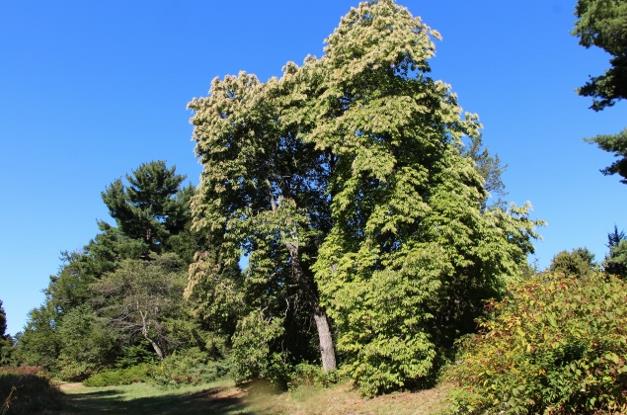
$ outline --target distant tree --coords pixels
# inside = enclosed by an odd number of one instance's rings
[[[185,319],[182,295],[186,277],[185,263],[173,253],[152,257],[150,261],[140,260],[124,260],[114,272],[106,275],[93,285],[93,289],[100,298],[96,299],[96,307],[100,315],[107,318],[111,326],[128,335],[145,339],[150,344],[158,358],[162,359],[176,347],[176,338],[173,334],[173,322]],[[181,321],[179,325],[185,325]]]
[[[612,248],[619,245],[622,240],[626,239],[624,231],[619,231],[617,226],[615,224],[613,231],[608,234],[608,242],[607,247],[611,249]]]
[[[567,276],[584,277],[597,267],[594,262],[594,255],[586,248],[578,248],[571,251],[562,251],[555,255],[549,267],[549,271],[557,273],[561,273]]]
[[[2,300],[0,300],[0,366],[9,364],[11,361],[13,353],[13,346],[11,336],[6,333],[7,326],[6,319],[6,314],[3,305]]]
[[[599,111],[613,105],[616,101],[627,98],[627,0],[579,0],[576,7],[576,14],[578,18],[573,34],[579,37],[580,44],[587,48],[594,46],[601,48],[611,56],[611,67],[605,74],[593,77],[578,91],[580,95],[593,97],[592,110]],[[618,174],[623,177],[622,182],[627,184],[627,129],[615,135],[600,135],[588,140],[595,143],[603,150],[613,153],[619,159],[602,171],[605,175]]]
[[[176,174],[175,167],[168,168],[164,161],[152,161],[141,165],[126,177],[128,186],[119,179],[110,184],[102,194],[103,200],[109,210],[110,215],[114,218],[119,229],[130,238],[143,241],[151,251],[159,253],[167,250],[168,241],[171,236],[183,231],[190,219],[188,202],[193,191],[191,187],[184,188],[180,187],[186,176]]]
[[[2,300],[0,300],[0,339],[6,338],[6,331],[7,327],[6,314],[4,309],[3,306]]]
[[[608,244],[609,252],[604,261],[603,266],[605,271],[609,274],[615,275],[623,278],[627,278],[627,240],[623,231],[619,231],[615,225],[614,230],[608,234]]]
[[[55,319],[56,315],[53,309],[47,303],[33,310],[29,314],[29,318],[23,332],[17,341],[16,348],[16,352],[18,360],[28,365],[41,366],[50,371],[56,371],[59,366],[57,360],[59,356],[61,345],[59,340],[58,329]]]

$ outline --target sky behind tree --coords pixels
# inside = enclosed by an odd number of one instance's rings
[[[323,41],[346,11],[358,2],[342,0],[310,2],[279,1],[253,2],[160,1],[50,2],[45,1],[4,2],[0,7],[0,182],[4,195],[0,211],[0,295],[7,313],[9,332],[14,334],[24,326],[28,311],[42,303],[49,276],[58,270],[60,251],[79,249],[97,233],[96,219],[110,219],[99,195],[106,185],[146,161],[164,159],[196,185],[201,168],[194,156],[187,104],[193,97],[206,95],[211,78],[244,70],[257,74],[263,80],[280,73],[287,60],[300,63],[307,54],[321,55]],[[433,62],[433,77],[451,83],[464,109],[479,114],[484,125],[484,143],[509,166],[504,176],[509,200],[519,203],[532,201],[535,217],[548,221],[536,246],[538,266],[545,267],[557,251],[586,245],[601,260],[606,252],[606,235],[615,225],[627,229],[627,189],[616,176],[604,177],[598,170],[611,163],[612,156],[583,141],[584,137],[617,132],[625,127],[627,104],[623,102],[598,114],[588,108],[592,100],[577,96],[576,89],[592,74],[602,73],[608,67],[608,55],[596,49],[584,50],[570,34],[574,23],[574,2],[561,0],[517,2],[488,1],[476,2],[409,0],[401,2],[443,35]]]

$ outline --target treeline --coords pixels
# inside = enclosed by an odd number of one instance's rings
[[[187,268],[196,252],[203,247],[203,238],[191,230],[190,199],[193,193],[193,187],[183,185],[184,177],[160,160],[141,165],[123,180],[116,180],[102,192],[102,198],[115,224],[99,222],[100,231],[81,251],[62,253],[63,264],[57,274],[51,277],[44,304],[31,312],[25,329],[17,336],[14,358],[24,364],[42,367],[64,379],[81,380],[105,368],[126,368],[142,363],[160,362],[174,353],[192,349],[206,350],[208,333],[202,326],[190,317],[182,297],[187,278]]]
[[[607,413],[625,407],[626,310],[627,242],[618,228],[610,235],[608,256],[600,266],[585,248],[556,255],[548,272],[539,273],[526,263],[540,222],[530,218],[528,207],[507,206],[498,196],[503,194],[500,162],[482,147],[478,116],[462,110],[450,86],[429,76],[438,33],[391,0],[366,2],[348,12],[326,42],[323,57],[308,57],[301,66],[287,62],[280,77],[263,82],[248,72],[213,80],[208,96],[190,102],[197,155],[203,167],[199,187],[182,186],[185,178],[161,161],[147,163],[103,190],[102,197],[115,223],[100,222],[100,232],[80,251],[63,254],[64,266],[51,278],[44,305],[32,311],[27,325],[10,350],[13,362],[41,366],[62,378],[100,384],[150,380],[164,384],[204,381],[227,373],[241,384],[261,377],[285,386],[307,375],[327,383],[346,376],[366,395],[432,385],[449,365],[450,377],[467,389],[455,400],[458,413]]]

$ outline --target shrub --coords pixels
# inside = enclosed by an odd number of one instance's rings
[[[226,365],[221,361],[215,361],[209,360],[208,355],[197,348],[191,348],[184,351],[175,353],[167,357],[159,363],[153,366],[150,376],[150,382],[161,386],[170,386],[193,385],[210,382],[224,376],[227,371]]]
[[[292,389],[301,386],[308,386],[327,387],[338,382],[339,376],[337,371],[325,372],[322,369],[319,365],[315,365],[308,363],[301,363],[295,366],[288,383],[289,388]]]
[[[150,374],[153,366],[149,364],[141,364],[124,368],[105,370],[92,375],[84,381],[85,386],[96,387],[122,385],[127,385],[146,381],[150,378]]]
[[[4,415],[14,415],[31,414],[46,409],[60,409],[62,394],[38,368],[34,367],[22,367],[18,368],[0,368],[0,412]]]
[[[463,355],[448,375],[463,387],[456,396],[454,414],[623,414],[627,412],[627,283],[616,278],[604,278],[599,274],[592,273],[585,277],[575,278],[550,274],[538,275],[514,287],[510,296],[501,302],[493,304],[492,318],[482,322],[483,333],[466,337],[463,342]]]

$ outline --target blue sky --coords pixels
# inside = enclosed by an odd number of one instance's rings
[[[14,333],[23,328],[29,310],[42,303],[49,276],[59,269],[59,251],[80,249],[97,231],[96,220],[108,217],[99,195],[106,185],[146,160],[165,159],[196,184],[201,169],[194,157],[186,103],[193,97],[206,95],[211,78],[245,69],[264,79],[277,74],[288,59],[299,62],[309,53],[320,55],[325,38],[355,1],[331,0],[304,2],[287,0],[211,2],[199,0],[108,1],[104,2],[12,0],[0,3],[0,188],[4,191],[0,208],[0,296],[8,316],[9,332]],[[556,251],[587,245],[601,259],[605,253],[606,234],[615,225],[627,229],[627,188],[614,177],[604,177],[597,171],[611,162],[611,156],[582,141],[583,137],[622,130],[627,119],[626,102],[597,114],[589,109],[590,100],[576,96],[575,90],[591,74],[599,74],[607,65],[608,57],[598,50],[585,50],[569,33],[574,22],[574,0],[554,0],[461,2],[457,0],[407,0],[401,2],[444,35],[433,63],[433,77],[451,83],[465,109],[481,115],[486,145],[510,166],[504,176],[511,201],[534,203],[534,215],[549,222],[541,231],[544,240],[537,243],[537,262],[544,267]]]

